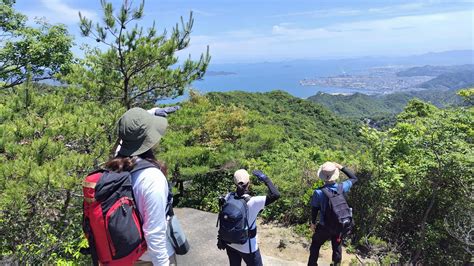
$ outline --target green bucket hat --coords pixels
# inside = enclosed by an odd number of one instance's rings
[[[118,121],[118,136],[122,141],[119,153],[124,156],[135,156],[143,153],[147,151],[157,144],[161,138],[165,133],[168,123],[166,118],[155,116],[149,113],[145,110],[141,108],[135,107],[124,113]]]

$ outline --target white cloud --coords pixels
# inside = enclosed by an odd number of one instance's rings
[[[192,9],[193,13],[207,17],[213,16],[217,15],[214,13],[205,11],[197,9]]]
[[[45,17],[49,21],[55,23],[73,24],[79,22],[79,17],[78,15],[79,11],[86,17],[93,20],[97,20],[97,13],[94,11],[74,8],[63,1],[57,0],[41,0],[42,8],[25,12],[27,16],[31,19],[37,17]]]
[[[415,2],[413,3],[403,4],[386,6],[369,8],[352,9],[346,8],[337,8],[323,9],[309,10],[298,12],[293,12],[268,16],[266,18],[278,18],[301,17],[323,18],[330,17],[346,17],[364,15],[368,16],[373,15],[389,15],[396,16],[410,12],[423,11],[423,9],[430,6],[431,4],[424,2]]]
[[[324,38],[351,37],[358,39],[364,35],[369,37],[374,35],[389,36],[395,34],[393,30],[418,31],[424,31],[426,36],[412,36],[418,39],[422,39],[445,30],[451,28],[449,31],[469,35],[469,28],[472,35],[472,26],[468,23],[474,14],[473,10],[469,11],[464,11],[448,13],[443,13],[415,16],[403,16],[386,19],[353,22],[349,23],[343,23],[330,25],[323,28],[302,28],[282,26],[281,24],[273,26],[271,33],[277,36],[286,36],[287,39],[296,38],[308,40]],[[454,25],[461,25],[461,28],[451,27]],[[461,32],[462,27],[468,32]],[[351,32],[355,32],[358,36],[354,36]]]
[[[425,15],[401,16],[392,18],[333,24],[323,27],[305,28],[286,23],[275,25],[266,32],[257,32],[250,30],[227,32],[217,35],[208,35],[192,36],[190,50],[191,54],[203,52],[206,45],[210,46],[211,55],[217,60],[230,60],[234,58],[249,60],[253,60],[257,58],[279,59],[284,58],[308,58],[320,56],[352,56],[375,55],[402,55],[446,50],[463,49],[474,49],[473,44],[474,30],[472,26],[472,18],[474,14],[474,10],[440,13]]]
[[[267,18],[277,18],[298,17],[306,16],[313,17],[335,17],[348,16],[352,16],[360,14],[363,10],[353,9],[348,9],[335,8],[331,9],[327,9],[315,10],[296,12],[287,13],[283,14],[279,14],[267,16]]]
[[[388,6],[377,8],[370,8],[369,7],[368,12],[373,13],[383,13],[381,14],[393,13],[411,11],[417,11],[427,6],[427,4],[425,3],[420,2],[416,3],[417,2],[414,3],[404,4]]]

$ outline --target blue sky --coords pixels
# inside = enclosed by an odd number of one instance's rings
[[[186,19],[192,9],[195,19],[190,47],[181,53],[197,58],[208,44],[214,63],[277,61],[300,59],[336,58],[370,56],[400,56],[452,50],[474,49],[474,0],[464,1],[341,1],[255,0],[147,0],[145,4],[145,15],[140,24],[151,25],[154,19],[159,29],[171,28],[183,15]],[[79,35],[77,11],[96,21],[101,18],[101,8],[99,0],[78,1],[74,0],[17,0],[16,9],[30,17],[45,17],[49,22],[66,24],[75,38],[76,44],[95,42]],[[117,8],[122,1],[113,0]],[[81,53],[75,48],[76,53]]]

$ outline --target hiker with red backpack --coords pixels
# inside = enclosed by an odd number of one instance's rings
[[[248,266],[258,266],[263,265],[261,256],[257,241],[257,234],[256,219],[261,210],[278,199],[280,195],[279,191],[273,184],[269,177],[259,170],[252,171],[254,175],[268,187],[268,194],[265,196],[256,196],[252,197],[249,195],[250,181],[250,176],[245,169],[239,169],[234,174],[234,182],[236,186],[236,192],[228,193],[226,196],[219,199],[219,204],[221,209],[218,216],[218,240],[217,247],[221,250],[226,249],[229,260],[231,266],[240,266],[243,259]]]
[[[167,180],[160,168],[160,163],[156,160],[153,150],[165,133],[168,124],[167,119],[161,116],[152,114],[141,108],[131,108],[118,120],[118,135],[121,141],[117,155],[106,163],[105,168],[88,175],[84,183],[84,231],[89,241],[90,250],[94,264],[115,265],[128,265],[139,264],[168,265],[172,263],[176,263],[173,246],[167,239],[167,217],[172,206],[172,199]]]
[[[316,189],[313,194],[311,201],[311,222],[310,226],[313,232],[312,241],[310,248],[310,255],[308,261],[308,266],[317,265],[320,247],[328,240],[331,240],[333,254],[332,259],[334,265],[340,264],[342,259],[342,238],[352,229],[353,223],[352,216],[352,212],[347,203],[344,196],[357,181],[357,177],[348,169],[337,163],[331,162],[325,162],[319,169],[317,174],[324,182],[323,187]],[[340,172],[341,171],[350,178],[342,183],[336,183]],[[316,219],[320,211],[319,222],[316,226]]]

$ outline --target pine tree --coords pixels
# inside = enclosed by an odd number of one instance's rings
[[[178,58],[175,53],[188,47],[194,20],[191,12],[187,23],[181,18],[181,28],[177,23],[169,35],[165,31],[159,35],[154,24],[146,30],[136,24],[132,27],[131,22],[139,20],[143,17],[144,1],[137,7],[132,7],[132,1],[124,0],[119,10],[115,13],[111,3],[101,0],[103,11],[103,22],[95,24],[80,13],[80,28],[83,36],[88,36],[95,39],[99,43],[105,44],[107,48],[104,52],[98,48],[86,48],[85,59],[74,68],[74,73],[65,78],[67,82],[80,84],[88,89],[102,102],[120,100],[127,109],[139,104],[152,103],[161,98],[176,97],[183,94],[184,90],[192,81],[202,78],[210,61],[208,50],[198,61],[192,61],[190,57],[183,62],[181,66],[177,66]]]

